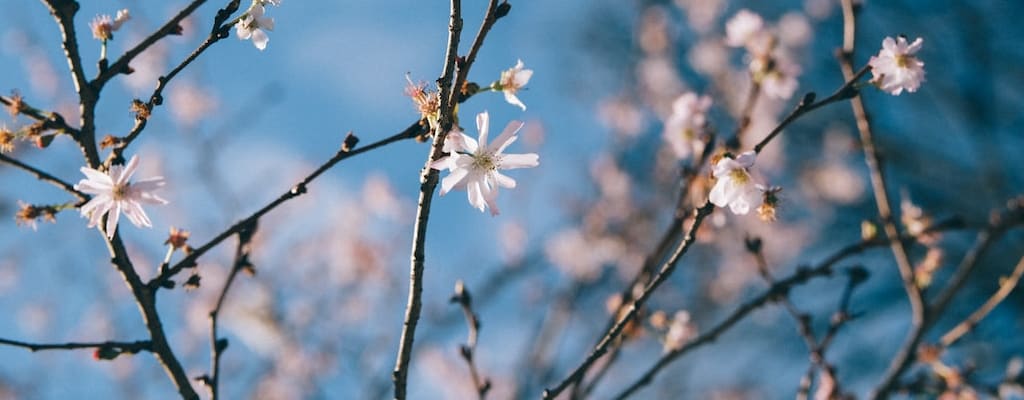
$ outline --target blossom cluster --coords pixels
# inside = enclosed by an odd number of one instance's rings
[[[801,72],[800,67],[790,59],[785,50],[777,45],[779,41],[776,34],[765,22],[761,16],[747,9],[742,9],[726,23],[726,44],[732,47],[743,47],[747,50],[749,59],[749,69],[754,80],[768,96],[779,99],[790,99],[798,86],[796,78]]]
[[[104,42],[113,39],[113,32],[119,30],[124,23],[130,19],[130,12],[126,9],[118,10],[114,18],[106,14],[96,16],[90,24],[93,37]]]
[[[448,170],[449,174],[442,179],[440,192],[442,196],[454,189],[467,190],[469,204],[482,212],[488,209],[493,217],[500,212],[496,201],[500,187],[508,189],[516,188],[516,181],[498,171],[503,170],[535,167],[539,165],[539,157],[536,153],[516,154],[505,153],[506,148],[518,139],[517,134],[524,124],[519,121],[511,121],[492,143],[488,144],[489,126],[489,113],[485,111],[476,115],[476,123],[479,135],[476,140],[464,133],[460,128],[456,127],[446,135],[442,150],[446,155],[432,162],[431,167],[437,170]],[[484,90],[502,91],[507,102],[525,111],[526,107],[516,95],[528,82],[534,71],[525,68],[524,63],[519,59],[515,66],[502,72],[499,79]],[[410,79],[407,91],[424,118],[431,122],[432,127],[436,126],[437,111],[432,100],[438,97],[425,90],[425,85],[414,85]]]

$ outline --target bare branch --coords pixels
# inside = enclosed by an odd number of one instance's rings
[[[91,198],[88,195],[75,189],[73,185],[37,168],[0,153],[0,162],[8,163],[14,167],[21,169],[33,175],[39,180],[43,182],[49,183],[73,195],[79,199],[79,204],[83,204]]]

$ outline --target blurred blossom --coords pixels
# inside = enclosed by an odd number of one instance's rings
[[[533,74],[533,70],[525,69],[522,60],[517,60],[516,65],[509,69],[502,72],[499,80],[495,86],[495,90],[502,91],[507,102],[521,108],[524,112],[527,108],[516,95],[529,81]]]
[[[724,0],[675,0],[675,4],[680,8],[684,10],[687,18],[688,24],[695,32],[703,34],[708,32],[714,28],[718,18],[724,8],[725,4]]]
[[[192,126],[204,118],[212,114],[218,109],[219,103],[217,99],[207,90],[202,87],[191,82],[178,82],[178,84],[171,86],[169,94],[170,110],[175,119],[179,124],[187,127]]]
[[[710,76],[717,73],[726,65],[728,65],[728,50],[720,41],[716,40],[705,39],[698,42],[694,46],[690,48],[687,59],[691,66],[697,71]]]
[[[804,14],[796,12],[789,12],[782,16],[778,22],[778,33],[781,44],[791,47],[802,47],[810,41],[812,33],[812,27]]]
[[[589,238],[581,231],[577,229],[569,229],[555,235],[545,244],[545,252],[551,263],[556,265],[563,273],[576,280],[588,282],[597,279],[601,274],[603,266],[612,262],[624,251],[624,246],[618,241],[607,237]]]
[[[882,47],[877,56],[872,56],[868,63],[871,67],[873,78],[870,80],[882,90],[893,95],[899,95],[905,90],[912,93],[916,91],[925,80],[924,63],[914,56],[922,48],[923,38],[918,38],[913,42],[908,44],[905,36],[899,36],[895,40],[891,37],[887,37],[883,40]]]
[[[703,151],[705,143],[704,138],[707,122],[706,114],[710,108],[713,100],[708,96],[699,96],[695,93],[690,92],[684,94],[674,101],[672,108],[672,113],[666,120],[663,135],[679,159],[686,159]]]
[[[646,53],[651,55],[664,53],[669,48],[668,21],[665,10],[659,6],[652,6],[646,8],[643,13],[639,26],[638,40],[641,48]]]
[[[736,47],[741,47],[748,46],[755,37],[761,34],[764,28],[764,22],[761,16],[747,9],[742,9],[726,22],[726,42],[729,46]]]
[[[401,216],[402,204],[399,200],[387,176],[379,173],[371,173],[367,178],[363,186],[363,203],[371,212],[377,216],[396,220]]]
[[[167,50],[168,42],[164,41],[160,41],[151,46],[145,51],[141,53],[132,60],[131,67],[135,71],[128,75],[123,75],[120,79],[129,89],[131,93],[141,93],[153,90],[157,82],[158,77],[162,76],[165,72],[168,57]],[[141,36],[140,38],[132,38],[127,41],[132,42],[142,40]]]
[[[441,182],[441,196],[454,189],[467,189],[469,203],[482,212],[487,208],[493,216],[499,215],[499,210],[496,202],[500,186],[509,189],[516,187],[516,181],[498,171],[500,170],[535,167],[539,165],[539,157],[536,153],[516,154],[507,154],[503,151],[519,137],[515,135],[524,123],[517,121],[511,121],[493,143],[488,144],[489,115],[486,111],[477,115],[476,121],[480,140],[475,140],[458,130],[451,131],[445,139],[444,150],[448,155],[433,162],[430,167],[439,170],[448,169],[449,173]]]
[[[38,336],[47,331],[50,325],[52,316],[49,308],[40,302],[34,303],[27,303],[17,310],[16,321],[20,330],[25,334],[31,336]]]
[[[813,187],[814,193],[829,201],[837,202],[841,204],[852,204],[860,200],[865,190],[865,183],[863,177],[855,170],[845,163],[841,162],[829,162],[824,165],[808,170],[810,183]]]
[[[16,287],[19,280],[19,271],[15,263],[8,260],[0,261],[0,295],[6,294],[10,289]]]
[[[755,75],[755,79],[758,79],[765,94],[776,99],[785,100],[789,99],[797,89],[798,83],[796,78],[801,72],[801,67],[784,56],[774,56],[768,64],[771,68],[761,68],[757,62],[751,62],[751,68]]]
[[[804,0],[804,9],[808,15],[817,20],[822,20],[830,16],[836,3],[834,0]]]
[[[511,265],[521,262],[526,250],[528,237],[525,229],[521,223],[513,221],[503,224],[501,229],[499,238],[504,262]]]
[[[610,99],[606,99],[599,104],[598,109],[598,116],[601,122],[616,133],[628,137],[634,137],[643,132],[646,127],[646,121],[642,110],[638,106],[628,99],[624,97],[617,97]]]
[[[696,337],[698,332],[696,325],[692,322],[689,312],[681,310],[675,313],[665,337],[663,347],[664,352],[670,352],[682,348],[687,342]]]
[[[683,85],[678,76],[677,69],[672,60],[665,56],[656,56],[652,57],[647,57],[641,60],[636,67],[639,80],[643,88],[646,93],[645,100],[651,104],[655,109],[665,109],[673,97],[683,89]]]
[[[754,165],[756,154],[752,151],[748,151],[734,158],[728,156],[724,157],[715,164],[713,174],[717,180],[709,195],[709,201],[719,207],[728,207],[734,214],[743,215],[761,204],[762,197],[759,185],[749,173],[749,169]]]

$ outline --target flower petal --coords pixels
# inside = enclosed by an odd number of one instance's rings
[[[497,185],[506,188],[511,189],[516,187],[516,181],[512,178],[502,174],[500,172],[494,171],[490,175]]]
[[[265,49],[269,41],[269,37],[260,29],[254,29],[252,32],[252,41],[255,47],[262,51]]]
[[[504,150],[506,148],[517,139],[516,133],[523,127],[524,123],[520,121],[511,121],[504,129],[500,135],[492,144],[491,148],[495,154],[501,154]]]
[[[476,122],[479,133],[479,147],[487,148],[488,139],[489,121],[489,115],[487,111],[485,111],[478,114],[476,118]]]
[[[450,191],[458,184],[464,180],[469,173],[469,170],[465,168],[460,168],[456,169],[453,169],[450,174],[443,178],[441,182],[441,188],[440,195],[444,195]]]
[[[520,107],[524,111],[526,110],[526,106],[519,100],[514,91],[510,90],[504,91],[504,96],[507,102],[513,105]]]
[[[474,207],[483,212],[485,208],[485,202],[481,190],[481,182],[475,180],[469,182],[467,186],[468,198],[470,204]]]
[[[500,156],[499,167],[501,169],[515,169],[533,167],[539,166],[539,156],[534,153],[529,153],[525,154],[504,154]]]

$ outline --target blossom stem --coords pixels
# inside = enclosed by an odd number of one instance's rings
[[[754,146],[754,151],[758,153],[786,127],[803,115],[818,108],[832,103],[850,98],[857,95],[858,91],[855,85],[870,69],[866,64],[862,69],[849,76],[847,82],[828,97],[819,101],[815,102],[815,96],[813,92],[807,93],[790,114],[785,117],[782,122],[771,131],[767,136]]]
[[[147,351],[151,351],[152,343],[147,340],[143,340],[131,342],[119,342],[115,341],[97,342],[79,342],[57,343],[33,343],[7,339],[0,338],[0,344],[5,345],[24,348],[33,352],[49,350],[65,350],[86,349],[103,348],[105,347],[123,349],[127,352],[136,353],[143,350]]]

